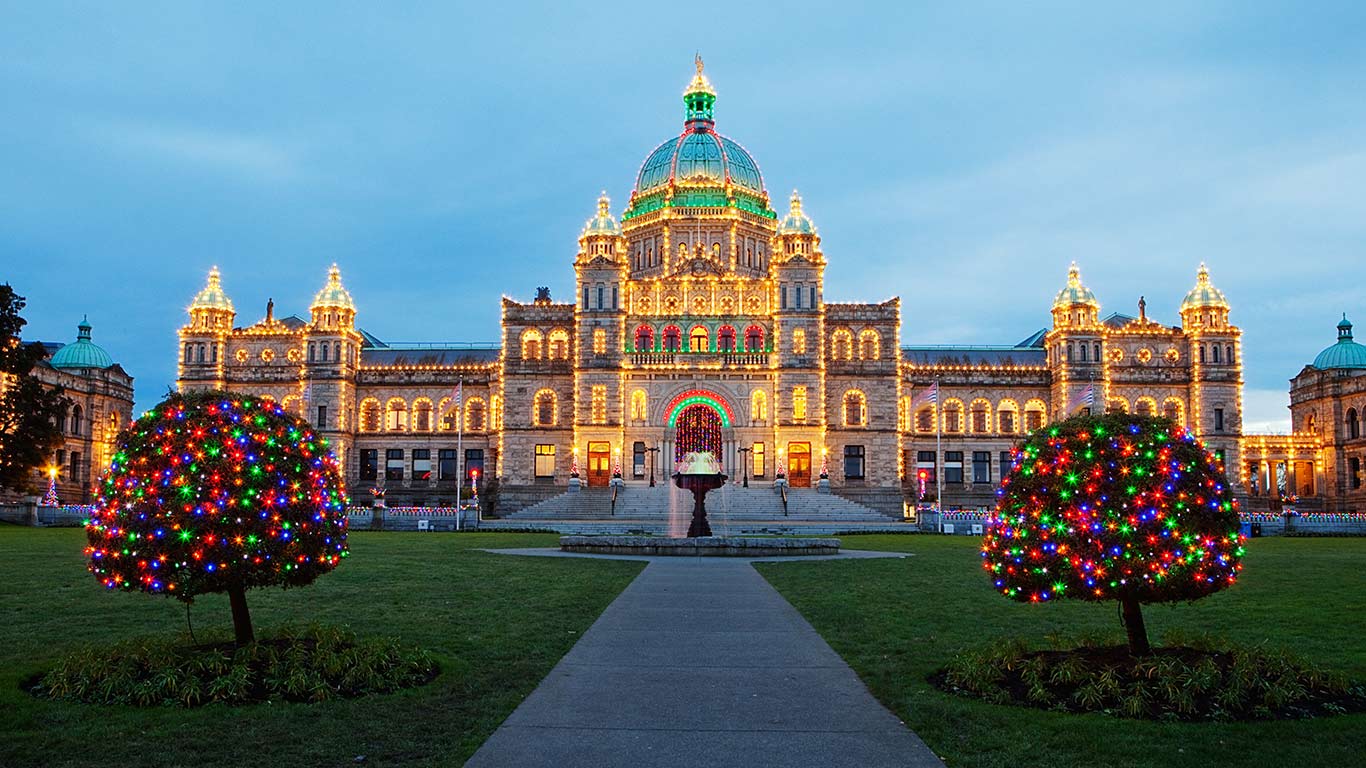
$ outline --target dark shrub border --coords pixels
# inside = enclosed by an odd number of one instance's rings
[[[428,683],[439,673],[439,666],[427,651],[405,648],[393,639],[357,640],[349,630],[314,625],[304,628],[286,628],[271,636],[240,648],[229,642],[194,645],[181,641],[154,639],[125,642],[111,647],[86,649],[66,656],[50,671],[26,681],[23,687],[36,697],[110,705],[194,707],[211,703],[244,704],[267,701],[316,702],[391,692]]]

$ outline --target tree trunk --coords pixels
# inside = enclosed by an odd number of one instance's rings
[[[250,616],[245,596],[245,587],[238,585],[228,587],[228,592],[234,626],[236,643],[239,646],[247,645],[254,642],[254,635]]]
[[[1151,651],[1148,639],[1139,601],[1134,596],[1121,597],[1122,618],[1126,630],[1130,655],[1135,656],[1148,655]]]

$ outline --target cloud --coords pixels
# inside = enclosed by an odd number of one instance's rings
[[[123,152],[186,166],[199,171],[233,176],[243,180],[274,184],[298,180],[302,175],[301,165],[293,153],[277,142],[246,134],[187,127],[124,121],[106,121],[92,124],[88,131],[95,140],[102,141]]]
[[[1243,395],[1243,434],[1282,434],[1291,432],[1289,408],[1289,396],[1286,390],[1262,389],[1246,388]]]

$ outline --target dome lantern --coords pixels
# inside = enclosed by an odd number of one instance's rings
[[[1209,271],[1205,263],[1201,262],[1197,274],[1197,283],[1186,295],[1181,306],[1182,313],[1192,309],[1202,309],[1211,308],[1227,310],[1229,305],[1223,293],[1210,282]]]
[[[817,230],[813,222],[802,210],[802,201],[798,191],[794,189],[791,196],[789,213],[778,225],[778,235],[817,235]]]
[[[351,296],[341,283],[341,274],[338,265],[334,263],[329,270],[328,280],[324,287],[317,293],[310,309],[316,311],[320,309],[340,309],[355,312],[355,306]]]
[[[597,201],[597,214],[586,222],[580,237],[606,236],[611,237],[617,237],[621,235],[621,228],[617,221],[610,211],[610,199],[604,190]]]
[[[1057,294],[1054,304],[1054,310],[1067,309],[1080,305],[1088,306],[1099,312],[1100,304],[1093,292],[1082,283],[1079,267],[1074,260],[1070,266],[1068,272],[1067,285]]]
[[[714,105],[716,98],[716,92],[703,72],[704,64],[699,52],[695,57],[696,72],[684,93],[687,126],[692,129],[696,123],[699,130],[714,124]]]
[[[75,342],[61,347],[51,358],[49,362],[52,367],[62,369],[95,368],[102,369],[115,365],[112,357],[102,348],[91,341],[92,326],[84,316],[78,327],[78,334]]]
[[[196,310],[209,310],[227,312],[235,312],[234,306],[222,287],[219,269],[215,266],[210,270],[205,287],[196,295],[189,308],[192,313]]]

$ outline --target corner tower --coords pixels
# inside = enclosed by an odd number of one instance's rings
[[[219,389],[223,387],[226,338],[232,331],[236,312],[232,302],[223,289],[219,270],[215,265],[209,273],[205,287],[197,294],[187,310],[189,322],[178,331],[181,350],[176,387],[182,392],[199,389]]]
[[[1183,299],[1180,314],[1188,345],[1187,354],[1191,375],[1189,427],[1206,446],[1224,461],[1230,478],[1238,479],[1240,465],[1239,446],[1242,424],[1242,366],[1240,342],[1241,330],[1230,323],[1230,305],[1222,292],[1212,284],[1207,266],[1202,262],[1197,270],[1196,283]]]
[[[311,321],[304,333],[304,363],[301,372],[304,417],[311,422],[331,441],[340,459],[345,460],[343,436],[354,419],[353,414],[355,397],[354,384],[359,363],[361,338],[355,327],[356,307],[351,295],[342,285],[340,268],[334,263],[329,270],[327,281],[315,296],[310,308]]]

